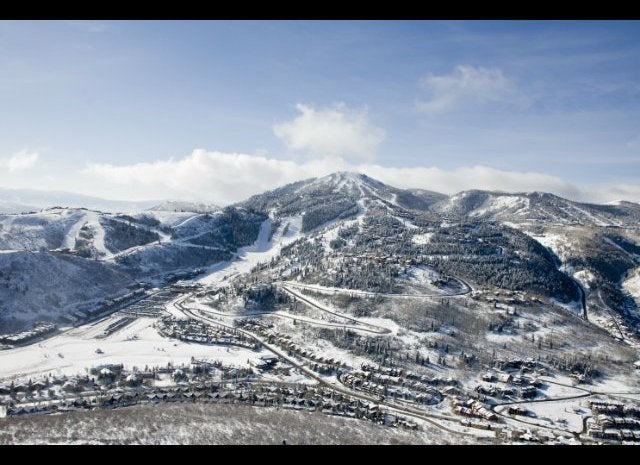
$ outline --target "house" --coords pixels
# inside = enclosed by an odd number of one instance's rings
[[[181,380],[186,378],[186,376],[185,372],[181,369],[175,369],[172,374],[172,378],[176,381]]]
[[[261,370],[267,370],[273,367],[278,361],[278,356],[264,355],[259,357],[257,361],[249,360],[249,364]]]
[[[126,378],[125,381],[128,386],[135,386],[139,385],[142,381],[142,377],[137,373],[131,373],[133,374],[129,374]]]
[[[65,391],[73,392],[74,391],[78,391],[79,387],[76,381],[68,380],[70,381],[65,382],[62,388]]]
[[[602,438],[605,439],[616,440],[620,440],[621,438],[621,432],[616,429],[608,428],[603,431]]]
[[[508,413],[511,415],[526,415],[528,414],[528,410],[526,408],[518,406],[509,406],[508,409]]]
[[[115,373],[110,369],[105,367],[105,368],[100,369],[98,373],[98,378],[107,382],[112,381],[115,379]]]
[[[37,381],[33,383],[33,388],[37,390],[41,390],[46,388],[48,384],[40,380]]]
[[[495,379],[493,374],[488,372],[488,373],[483,374],[481,379],[486,382],[491,382]]]

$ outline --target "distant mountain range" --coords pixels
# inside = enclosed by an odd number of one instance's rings
[[[57,206],[75,208],[87,208],[100,211],[128,213],[141,211],[157,205],[160,201],[123,201],[111,200],[63,191],[45,191],[29,189],[10,189],[0,188],[0,213],[18,213],[43,209]]]
[[[29,189],[10,189],[0,188],[0,213],[9,214],[29,212],[54,207],[83,208],[114,213],[137,213],[145,210],[208,213],[221,209],[217,205],[174,200],[126,201],[112,200],[64,191],[45,191]]]
[[[267,280],[284,275],[304,283],[376,292],[403,291],[406,272],[454,277],[483,289],[503,289],[528,293],[576,307],[596,302],[617,312],[630,321],[640,321],[637,278],[640,261],[640,205],[630,202],[601,205],[574,202],[548,193],[507,193],[471,190],[449,196],[423,189],[398,189],[359,173],[339,172],[323,177],[304,180],[253,196],[223,209],[215,205],[171,200],[159,202],[121,202],[70,193],[0,189],[0,206],[7,214],[0,215],[0,321],[28,321],[45,316],[51,319],[87,304],[91,299],[104,299],[123,286],[143,280],[162,282],[232,258],[239,248],[255,243],[260,236],[262,250],[281,250],[265,267]],[[291,239],[285,247],[276,242],[286,237]]]

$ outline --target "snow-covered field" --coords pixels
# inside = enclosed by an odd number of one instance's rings
[[[515,416],[513,420],[522,420],[530,424],[571,432],[581,433],[583,429],[583,418],[590,414],[590,410],[586,406],[586,401],[582,399],[569,400],[542,402],[532,402],[517,404],[521,407],[523,407],[532,412],[532,416]],[[500,407],[496,410],[506,413],[506,407]]]
[[[164,366],[170,362],[175,365],[190,363],[191,357],[219,360],[228,365],[247,367],[247,359],[256,360],[263,352],[241,348],[212,345],[193,344],[162,337],[152,326],[155,318],[141,318],[123,329],[103,339],[96,339],[110,323],[114,322],[118,317],[114,316],[94,324],[75,328],[39,343],[8,350],[0,351],[0,380],[21,379],[43,374],[85,375],[88,368],[102,364],[122,363],[128,370],[135,366],[141,369],[147,366]],[[103,354],[95,353],[98,348],[102,350]]]
[[[596,277],[592,271],[584,269],[574,273],[573,276],[576,280],[578,280],[583,287],[588,290],[592,288],[593,284],[596,280]]]

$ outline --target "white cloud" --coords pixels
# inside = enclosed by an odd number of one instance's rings
[[[26,170],[33,168],[38,160],[39,156],[38,152],[32,152],[25,149],[11,155],[11,156],[0,159],[0,167],[6,168],[10,172],[16,172]]]
[[[523,93],[519,91],[514,82],[505,76],[501,70],[467,65],[458,65],[450,74],[440,75],[429,74],[420,80],[420,84],[431,93],[430,98],[425,101],[418,101],[417,106],[418,110],[427,113],[438,113],[468,104],[484,104],[494,102],[505,103],[520,106],[526,104],[527,100]]]
[[[163,199],[170,198],[218,203],[223,205],[243,200],[255,194],[306,178],[319,177],[333,172],[346,170],[364,173],[381,181],[400,188],[420,188],[450,194],[469,189],[500,190],[510,192],[546,191],[574,200],[602,202],[620,199],[640,202],[640,187],[633,184],[599,185],[577,187],[558,177],[541,173],[505,171],[483,166],[462,167],[450,170],[433,167],[415,167],[391,168],[369,163],[351,163],[341,158],[327,157],[298,162],[273,158],[267,156],[217,152],[200,149],[181,159],[174,159],[120,166],[105,164],[90,164],[82,171],[93,190],[84,193],[109,197],[108,193],[119,192],[118,198],[126,199]]]
[[[558,177],[541,173],[504,171],[484,166],[462,167],[451,170],[445,170],[435,167],[389,168],[376,165],[366,165],[360,167],[361,171],[377,179],[397,187],[406,188],[420,188],[448,194],[470,189],[493,190],[512,192],[542,191],[553,192],[566,197],[575,198],[581,195],[580,191],[574,186]]]
[[[309,105],[298,103],[295,108],[301,113],[292,120],[274,125],[273,130],[275,135],[284,141],[288,148],[295,153],[301,153],[314,156],[339,156],[349,159],[370,160],[374,158],[377,147],[385,135],[384,131],[371,123],[366,109],[354,110],[342,103],[325,108],[317,109]]]
[[[151,198],[176,198],[188,200],[202,200],[222,204],[226,204],[245,199],[251,195],[302,179],[327,174],[338,169],[345,169],[349,166],[340,159],[327,158],[298,162],[277,159],[264,156],[233,153],[211,152],[199,149],[179,160],[172,159],[121,166],[106,164],[88,164],[82,174],[117,187],[119,192],[138,199]]]
[[[581,199],[587,202],[602,203],[624,200],[640,203],[640,184],[622,183],[612,184],[608,183],[598,185],[591,188],[585,188]]]

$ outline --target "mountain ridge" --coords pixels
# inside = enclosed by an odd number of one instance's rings
[[[273,276],[285,273],[312,284],[379,292],[406,287],[401,276],[425,276],[458,277],[481,287],[503,289],[554,298],[563,303],[577,302],[581,288],[587,304],[597,297],[622,313],[629,305],[629,290],[637,287],[624,284],[625,276],[632,276],[640,260],[636,227],[640,206],[629,201],[610,206],[574,202],[546,192],[510,193],[469,189],[450,196],[423,189],[399,189],[357,172],[337,172],[326,176],[301,180],[253,196],[225,208],[173,200],[162,202],[135,214],[111,214],[85,208],[52,208],[28,214],[0,215],[0,256],[0,270],[10,277],[5,289],[23,289],[20,277],[10,272],[20,252],[73,255],[75,261],[93,260],[92,270],[105,266],[103,276],[110,276],[108,268],[130,277],[132,283],[150,278],[160,283],[232,259],[240,248],[252,245],[264,229],[263,247],[272,247],[271,238],[291,237],[281,252],[303,264],[290,268],[279,254],[273,257]],[[371,257],[387,257],[394,265],[371,267]],[[65,269],[43,255],[43,262],[53,269]],[[44,287],[42,293],[55,291]]]

